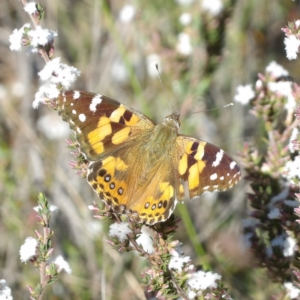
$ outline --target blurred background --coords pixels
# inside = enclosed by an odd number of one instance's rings
[[[99,0],[40,0],[45,10],[45,18],[40,25],[58,33],[55,43],[55,56],[60,56],[62,62],[78,68],[82,74],[72,88],[87,90],[111,97],[139,110],[159,122],[174,109],[180,108],[182,116],[181,132],[210,142],[222,148],[238,161],[238,152],[245,142],[254,142],[258,121],[249,114],[249,108],[237,104],[230,108],[221,108],[232,101],[238,84],[255,83],[257,76],[273,60],[285,67],[297,83],[300,63],[286,59],[281,28],[300,17],[299,1],[229,0],[103,1]],[[39,281],[39,274],[31,265],[20,263],[19,250],[26,237],[34,235],[34,230],[39,229],[33,209],[37,204],[38,192],[44,192],[51,203],[60,208],[52,217],[54,256],[63,255],[73,270],[72,275],[60,273],[60,280],[47,289],[44,299],[145,299],[144,288],[139,282],[141,273],[148,264],[134,253],[119,254],[105,242],[109,223],[92,219],[92,214],[86,207],[98,198],[86,182],[71,169],[68,163],[72,158],[64,140],[70,136],[68,126],[50,109],[41,105],[36,111],[31,106],[40,83],[37,74],[44,66],[44,60],[25,47],[22,52],[10,52],[8,39],[14,28],[19,28],[31,21],[19,0],[0,1],[0,278],[6,279],[15,299],[28,299],[26,285],[34,286]],[[196,245],[202,244],[214,272],[220,273],[233,299],[268,299],[281,292],[281,287],[271,282],[263,269],[255,268],[255,260],[248,251],[242,237],[242,220],[247,214],[247,183],[243,179],[234,189],[224,193],[210,193],[185,203],[190,217],[185,217],[180,206],[174,212],[183,218],[175,238],[180,240],[185,254],[191,256],[195,265],[202,265]],[[166,92],[161,87],[155,68],[157,62]],[[218,106],[218,110],[208,111]]]

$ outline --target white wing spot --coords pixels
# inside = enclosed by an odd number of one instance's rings
[[[74,91],[73,98],[74,100],[79,98],[80,96],[80,92],[78,91]]]
[[[207,190],[211,187],[210,186],[207,186],[203,187],[203,190]]]
[[[221,180],[223,181],[224,180],[224,176],[221,176],[220,179]]]
[[[230,176],[230,173],[227,173],[227,176]]]
[[[216,189],[220,186],[218,185],[213,185],[213,188]]]
[[[102,95],[97,94],[92,100],[92,101],[89,107],[90,109],[90,111],[95,112],[96,110],[96,106],[102,102]]]
[[[77,113],[76,110],[72,110],[72,113],[75,114]]]
[[[216,180],[218,177],[217,173],[215,173],[210,176],[210,180]]]
[[[234,161],[233,160],[230,164],[230,169],[234,169],[235,165],[236,167],[236,162]]]
[[[74,106],[74,103],[70,103],[70,106]]]
[[[80,114],[79,116],[79,120],[82,122],[83,122],[87,119],[86,118],[85,114]]]
[[[76,129],[76,130],[80,135],[82,132],[78,126]]]
[[[212,164],[213,167],[217,167],[220,163],[223,157],[224,153],[224,152],[221,148],[220,151],[216,154],[216,158],[214,162]]]

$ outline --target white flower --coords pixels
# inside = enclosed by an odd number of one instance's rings
[[[176,48],[179,53],[183,55],[187,56],[191,54],[193,49],[192,48],[190,38],[190,36],[186,33],[183,32],[178,35],[178,39]]]
[[[55,73],[59,72],[60,68],[60,57],[57,57],[48,62],[46,64],[44,67],[38,74],[40,76],[41,80],[46,80],[51,78]]]
[[[262,80],[258,79],[255,84],[255,88],[257,89],[261,89],[263,85],[263,84]]]
[[[52,76],[51,81],[52,82],[58,84],[60,83],[64,88],[68,89],[70,86],[77,78],[80,74],[80,71],[74,67],[73,66],[69,66],[65,64],[60,64],[60,70],[58,71],[57,76]]]
[[[124,5],[119,14],[119,18],[121,22],[126,23],[127,23],[131,22],[135,15],[136,11],[134,6],[127,4],[125,5]]]
[[[190,5],[195,1],[193,0],[175,0],[179,5],[186,6]]]
[[[284,41],[286,53],[287,58],[290,60],[296,59],[297,57],[297,53],[299,52],[300,40],[294,35],[290,35],[290,36],[285,38]]]
[[[296,156],[294,160],[295,161],[288,161],[285,166],[285,171],[283,175],[287,177],[288,179],[292,179],[298,177],[296,178],[300,179],[300,156]]]
[[[287,99],[287,101],[285,105],[283,106],[287,109],[291,109],[295,108],[296,104],[295,97],[294,99],[292,88],[292,82],[288,81],[279,81],[277,82],[270,82],[268,83],[268,87],[272,92],[286,97]]]
[[[193,291],[190,291],[189,289],[188,294],[188,299],[195,299],[196,295],[197,294]]]
[[[271,75],[276,78],[283,76],[288,76],[289,74],[287,70],[286,70],[280,65],[274,61],[273,61],[266,67],[265,71]]]
[[[295,250],[296,243],[295,239],[290,236],[285,235],[287,234],[283,234],[279,236],[278,236],[271,241],[271,246],[276,247],[274,246],[281,248],[285,257],[291,256],[294,254]]]
[[[255,94],[254,90],[253,89],[251,84],[247,84],[249,85],[240,85],[236,88],[236,92],[237,92],[235,96],[234,95],[234,99],[236,102],[240,102],[243,106],[244,105],[248,104],[251,99],[254,98]]]
[[[60,254],[55,260],[54,262],[58,267],[58,273],[59,273],[63,270],[64,270],[69,274],[73,273],[72,272],[72,270],[68,262],[66,261],[65,260]]]
[[[161,71],[161,61],[160,57],[156,54],[151,54],[147,56],[146,60],[147,72],[150,77],[154,78],[158,76],[158,72],[156,68],[156,65],[158,65],[158,69],[160,73]]]
[[[269,219],[280,219],[281,217],[281,213],[279,209],[278,208],[274,208],[267,214],[269,215],[267,215]]]
[[[292,142],[292,141],[297,140],[298,134],[299,136],[299,131],[297,127],[295,127],[292,132],[290,137],[289,144],[289,149],[291,153],[294,153],[295,152],[294,145]]]
[[[190,261],[190,257],[188,256],[181,256],[175,251],[173,251],[172,256],[170,260],[169,265],[168,264],[169,269],[173,269],[181,272],[184,266],[184,264],[188,263]]]
[[[19,252],[20,254],[20,258],[21,262],[26,262],[36,255],[36,249],[38,245],[38,241],[34,238],[30,237],[27,237],[24,244],[21,247]]]
[[[288,295],[290,298],[291,299],[295,299],[299,297],[300,295],[300,290],[290,282],[285,282],[284,285],[285,288],[287,289]]]
[[[30,24],[25,24],[23,27],[18,30],[19,29],[14,29],[13,33],[9,36],[10,48],[11,51],[17,51],[21,50],[22,42],[22,40],[25,28],[29,29],[30,28]]]
[[[59,210],[58,209],[58,207],[54,205],[50,205],[49,211],[50,210],[52,212]],[[33,208],[37,213],[41,208],[41,206],[39,205]]]
[[[30,2],[28,3],[24,6],[24,10],[29,14],[32,14],[36,12],[34,11],[37,11],[36,7],[36,3],[34,2]]]
[[[292,256],[293,255],[295,251],[296,241],[293,237],[289,236],[285,239],[283,251],[283,255],[286,257]]]
[[[11,290],[8,286],[6,282],[6,280],[2,279],[0,281],[0,300],[13,300],[13,298],[11,294]]]
[[[201,8],[205,11],[208,11],[211,15],[215,16],[221,13],[224,7],[223,2],[220,0],[202,0],[201,4]]]
[[[153,244],[153,240],[152,240],[151,236],[148,231],[149,229],[145,226],[143,226],[141,230],[141,235],[137,238],[136,242],[142,246],[144,250],[145,251],[150,254],[154,252]]]
[[[221,279],[221,275],[220,275],[216,273],[200,271],[196,272],[191,278],[188,279],[187,283],[192,289],[199,290],[205,290],[208,288],[217,288],[217,283],[216,281]]]
[[[33,108],[37,108],[40,102],[41,103],[45,103],[45,100],[57,98],[60,92],[55,84],[45,84],[40,87],[38,91],[35,95],[35,99],[33,102]]]
[[[179,18],[179,22],[183,25],[186,26],[190,24],[192,20],[191,14],[189,13],[182,13]]]
[[[38,25],[35,30],[32,30],[28,32],[28,34],[31,38],[31,40],[30,45],[34,47],[38,47],[39,45],[44,46],[48,43],[48,37],[50,36],[50,32],[48,29],[44,29],[40,26]]]
[[[129,227],[129,223],[125,222],[121,222],[123,223],[115,223],[111,225],[110,226],[109,232],[109,236],[114,236],[116,237],[122,242],[128,238],[127,235],[131,233],[132,233],[132,231]]]
[[[38,73],[41,79],[43,80],[47,80],[49,79],[52,83],[59,84],[66,88],[69,88],[71,84],[75,81],[80,74],[80,70],[79,72],[75,67],[69,66],[65,64],[60,63],[60,57],[57,57],[46,64],[42,70]]]

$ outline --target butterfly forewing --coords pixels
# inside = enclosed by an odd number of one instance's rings
[[[88,160],[94,161],[104,157],[118,149],[124,144],[129,142],[137,136],[141,130],[145,130],[154,126],[154,124],[150,119],[136,111],[129,108],[113,99],[94,93],[78,91],[69,91],[61,93],[56,102],[58,112],[61,116],[63,120],[68,122],[71,128],[75,133],[81,150]]]
[[[181,153],[178,168],[179,175],[182,180],[187,182],[189,191],[190,198],[193,198],[207,191],[217,191],[215,190],[223,191],[229,189],[239,181],[241,177],[240,169],[236,162],[221,149],[209,143],[187,136],[179,135],[177,139],[177,145],[179,153]]]

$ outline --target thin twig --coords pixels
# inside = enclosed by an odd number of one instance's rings
[[[39,53],[42,57],[46,63],[50,61],[50,59],[44,47],[40,46],[39,49]],[[39,25],[40,21],[38,15],[34,14],[29,14],[30,17],[33,24],[35,28]],[[21,0],[22,3],[25,7],[28,3],[27,0]]]

